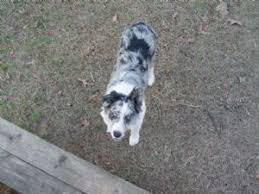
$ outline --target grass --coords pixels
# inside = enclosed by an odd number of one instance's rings
[[[5,72],[8,70],[8,65],[3,63],[0,63],[0,69]]]
[[[254,145],[258,139],[256,128],[258,124],[257,104],[258,72],[258,59],[257,55],[258,29],[257,1],[242,2],[228,1],[231,18],[241,18],[243,26],[231,26],[214,10],[219,1],[130,1],[80,1],[57,3],[46,1],[37,2],[21,1],[0,1],[0,116],[28,130],[65,149],[155,193],[225,193],[256,192],[257,184],[254,178],[255,170],[243,171],[243,166],[255,166],[256,161],[254,157],[257,153]],[[105,127],[99,115],[101,100],[114,63],[121,33],[127,24],[143,19],[155,28],[159,36],[157,57],[155,66],[156,82],[146,93],[147,111],[139,145],[133,148],[129,147],[127,138],[118,144],[113,142],[105,132]],[[220,137],[213,131],[212,119],[223,128]],[[86,119],[90,124],[86,127],[82,126],[81,119]],[[112,22],[112,16],[118,14],[118,22]],[[84,79],[89,84],[85,87],[78,79]],[[206,34],[199,31],[201,25],[205,26]],[[238,107],[230,111],[223,107]],[[240,107],[240,99],[247,99]],[[242,74],[243,83],[237,82]],[[207,110],[212,115],[208,119]]]
[[[204,15],[208,10],[208,5],[207,1],[194,1],[193,5],[193,9],[201,15]]]

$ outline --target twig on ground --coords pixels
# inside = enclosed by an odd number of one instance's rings
[[[90,74],[90,75],[93,82],[95,82],[94,76],[93,75],[91,71]]]
[[[218,133],[216,134],[220,137],[222,129],[223,129],[223,126],[221,122],[220,124],[220,128],[218,128],[216,123],[215,119],[210,112],[206,109],[205,112],[206,110],[207,115],[211,121],[216,133]]]

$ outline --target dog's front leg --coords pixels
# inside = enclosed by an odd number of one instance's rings
[[[145,105],[145,101],[143,101],[142,108],[142,110],[138,115],[133,125],[131,125],[130,130],[131,134],[130,132],[129,144],[130,146],[134,146],[134,145],[138,144],[139,140],[139,135],[140,129],[141,129],[145,114],[146,109]]]
[[[103,120],[107,127],[106,130],[107,134],[108,133],[112,132],[110,130],[110,123],[108,118],[103,109],[100,113],[100,114],[103,119]]]
[[[136,129],[131,129],[131,132],[129,140],[129,144],[130,146],[134,146],[134,145],[138,144],[139,140],[139,134],[140,128],[134,128]]]
[[[154,63],[150,64],[150,66],[148,70],[148,86],[152,86],[154,84],[155,80],[154,68],[154,64],[152,64]]]

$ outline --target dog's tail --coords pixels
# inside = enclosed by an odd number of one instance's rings
[[[156,43],[157,35],[153,29],[153,28],[146,24],[142,21],[133,24],[128,27],[123,33],[120,47],[124,50],[129,51],[136,52],[140,52],[142,55],[144,59],[150,58],[150,60],[153,56],[155,52],[155,47]]]
[[[134,28],[132,27],[137,27],[139,31],[140,31],[147,28],[154,36],[155,39],[159,38],[158,37],[157,33],[156,33],[152,27],[148,25],[143,21],[139,21],[137,22],[132,24],[131,27]]]

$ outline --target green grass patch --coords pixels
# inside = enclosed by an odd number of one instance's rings
[[[40,112],[34,111],[31,113],[31,121],[32,123],[36,123],[40,121],[42,117],[42,114]]]
[[[206,13],[207,9],[208,11],[208,2],[206,1],[195,1],[194,5],[193,6],[194,10],[198,12],[199,14],[203,14]]]
[[[196,54],[198,64],[201,64],[202,63],[204,58],[203,53],[203,51],[199,49],[197,52],[197,56]]]
[[[0,69],[5,72],[8,70],[8,65],[7,64],[0,61]]]
[[[40,37],[35,39],[27,40],[29,41],[25,43],[25,48],[27,52],[31,52],[34,49],[40,48],[40,47],[48,45],[52,43],[52,38],[45,36]]]

